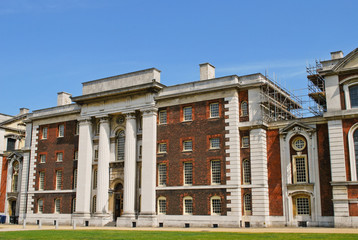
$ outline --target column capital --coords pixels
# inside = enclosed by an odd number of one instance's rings
[[[134,119],[136,119],[136,114],[133,110],[132,112],[123,112],[123,115],[125,115],[127,120]]]
[[[81,117],[76,120],[78,121],[80,125],[91,124],[92,124],[91,118],[89,117]]]
[[[143,115],[157,115],[158,108],[152,107],[151,108],[147,108],[143,109],[140,110]]]

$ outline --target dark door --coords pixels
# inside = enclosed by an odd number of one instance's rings
[[[116,185],[114,191],[114,221],[116,221],[118,217],[120,217],[122,215],[123,209],[123,187],[120,183]]]

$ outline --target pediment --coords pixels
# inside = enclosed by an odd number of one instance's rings
[[[341,60],[332,70],[337,72],[338,71],[343,71],[358,68],[358,48],[354,50]]]
[[[300,122],[293,122],[280,130],[279,133],[285,135],[290,132],[292,131],[298,133],[302,132],[303,131],[307,131],[305,132],[311,133],[315,131],[316,129],[309,126]]]
[[[13,152],[7,156],[7,159],[9,162],[14,159],[19,160],[17,161],[22,161],[23,155],[17,152]]]

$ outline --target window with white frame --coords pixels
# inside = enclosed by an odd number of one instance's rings
[[[77,122],[76,125],[75,131],[75,135],[79,135],[79,122]]]
[[[219,103],[211,103],[210,106],[210,118],[218,118],[219,116]]]
[[[159,143],[158,146],[158,153],[166,153],[167,151],[167,143]]]
[[[193,149],[193,144],[192,140],[185,140],[187,141],[183,141],[183,151],[192,151]]]
[[[42,130],[42,137],[40,138],[44,139],[47,139],[48,133],[48,128],[47,127],[43,127]]]
[[[166,164],[159,164],[158,167],[158,185],[161,186],[166,186],[167,172],[167,168]]]
[[[73,198],[72,203],[72,213],[76,212],[76,198]]]
[[[183,212],[184,210],[183,214],[186,215],[192,215],[193,213],[193,198],[189,196],[187,196],[183,198]]]
[[[64,124],[60,124],[58,127],[58,137],[64,137]]]
[[[95,213],[96,211],[96,196],[97,195],[93,196],[92,203],[92,212]]]
[[[192,107],[190,106],[188,107],[184,107],[183,110],[183,121],[192,121]]]
[[[96,168],[93,172],[93,189],[97,189],[97,177],[98,171]]]
[[[243,184],[251,184],[251,166],[250,161],[249,159],[245,159],[245,161],[244,159],[242,163],[243,173]]]
[[[241,104],[241,116],[248,116],[248,105],[247,101],[242,101]]]
[[[350,86],[349,89],[350,102],[351,108],[357,108],[358,106],[358,85],[352,85],[354,86]]]
[[[61,190],[62,184],[62,170],[57,170],[56,173],[56,190]]]
[[[297,215],[310,215],[310,207],[309,198],[307,197],[297,197],[296,200],[296,207]]]
[[[244,215],[251,215],[252,213],[252,207],[251,194],[245,194],[244,197]]]
[[[167,110],[162,110],[160,111],[159,112],[159,124],[167,124]]]
[[[98,161],[99,153],[98,149],[95,149],[94,152],[94,161]]]
[[[46,163],[46,155],[45,154],[41,154],[40,157],[40,163]]]
[[[43,172],[39,172],[39,190],[44,190],[45,176],[45,172],[41,171]]]
[[[74,169],[73,178],[73,188],[76,189],[77,187],[77,169]]]
[[[74,161],[77,161],[78,159],[78,151],[75,151],[74,154]]]
[[[301,155],[303,156],[293,156],[293,167],[294,165],[293,171],[294,179],[294,183],[306,183],[308,182],[308,178],[307,163],[306,155]]]
[[[220,149],[220,138],[210,138],[210,149]]]
[[[212,160],[211,163],[211,184],[214,185],[221,184],[221,162],[218,160]]]
[[[61,202],[59,198],[55,199],[55,213],[59,214],[60,212],[60,206]]]
[[[249,136],[243,136],[242,139],[242,148],[248,148],[249,146]]]
[[[165,215],[166,213],[166,198],[164,197],[159,197],[158,199],[158,203],[157,207],[158,211],[158,214],[162,214]]]
[[[184,185],[192,185],[193,181],[193,177],[192,173],[193,167],[192,162],[184,162]]]
[[[353,133],[354,150],[355,159],[354,163],[355,161],[356,177],[358,180],[358,129],[356,129]]]
[[[211,197],[211,215],[221,215],[221,198],[218,196],[215,196]]]
[[[304,138],[300,136],[296,137],[292,142],[292,146],[294,149],[294,150],[298,151],[302,151],[306,146],[306,142]]]
[[[43,213],[43,199],[38,199],[37,204],[38,210],[37,208],[37,213]]]
[[[56,161],[58,162],[62,162],[63,160],[63,153],[61,152],[57,153],[56,154]]]
[[[118,132],[116,140],[116,145],[117,161],[124,161],[125,153],[125,132],[122,130]]]

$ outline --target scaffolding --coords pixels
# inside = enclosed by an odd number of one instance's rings
[[[325,112],[327,108],[326,104],[325,87],[325,81],[323,77],[319,74],[319,70],[321,70],[322,66],[320,62],[316,59],[316,64],[307,66],[306,69],[308,76],[307,75],[308,83],[308,96],[315,102],[309,106],[309,109],[313,115],[318,116],[322,116],[324,112]]]
[[[287,120],[294,119],[302,117],[302,100],[291,92],[283,87],[278,82],[274,80],[269,78],[266,73],[265,78],[260,87],[261,97],[261,110],[264,122],[269,122],[283,120]]]

